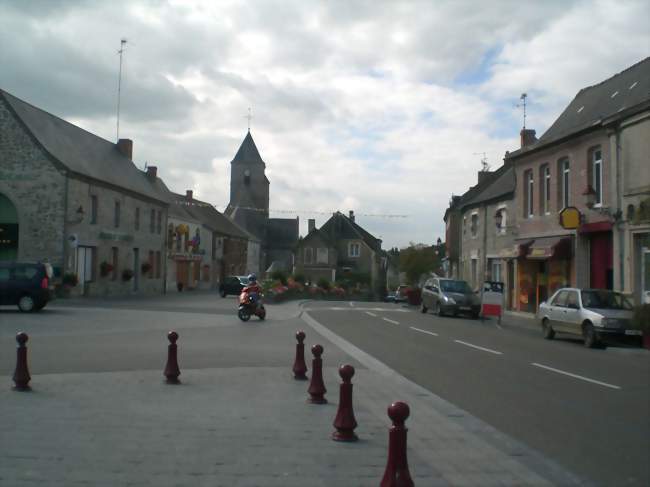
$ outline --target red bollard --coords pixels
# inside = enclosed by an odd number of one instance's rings
[[[388,459],[384,475],[381,482],[380,487],[413,487],[414,485],[409,472],[407,458],[407,428],[403,425],[410,413],[408,405],[403,402],[395,402],[388,407],[388,414],[393,423],[389,433],[389,446]]]
[[[323,347],[320,345],[314,345],[311,349],[314,356],[312,364],[312,376],[308,391],[310,398],[308,398],[308,402],[314,404],[324,404],[328,401],[324,398],[324,394],[327,392],[324,385],[322,373],[322,361],[321,356],[323,352]]]
[[[342,441],[351,442],[359,440],[353,429],[357,428],[357,423],[354,414],[352,402],[352,391],[353,387],[351,379],[355,372],[354,366],[349,365],[344,365],[339,368],[339,374],[344,382],[340,386],[340,395],[339,404],[336,417],[333,424],[336,430],[332,435],[332,439],[336,441]]]
[[[296,346],[296,351],[295,360],[293,366],[294,380],[308,380],[307,375],[306,377],[307,368],[304,357],[304,343],[305,335],[304,331],[301,330],[296,333],[295,337],[298,342]]]
[[[178,384],[181,382],[178,378],[180,374],[177,358],[177,347],[176,342],[179,337],[178,333],[174,331],[170,331],[167,335],[170,344],[168,347],[168,357],[164,372],[167,384]]]
[[[26,343],[30,337],[24,332],[19,332],[16,336],[16,340],[18,344],[17,353],[17,358],[15,370],[13,376],[14,385],[13,389],[19,391],[27,391],[31,390],[30,386],[28,385],[31,379],[28,368],[27,359],[27,350]]]

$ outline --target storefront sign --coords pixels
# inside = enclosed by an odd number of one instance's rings
[[[573,207],[566,207],[559,213],[560,223],[561,226],[566,229],[577,229],[580,225],[581,216],[580,212],[577,208]]]
[[[112,233],[110,232],[103,231],[99,233],[99,238],[103,240],[121,241],[128,242],[132,242],[134,239],[132,235]]]
[[[198,262],[202,260],[203,256],[199,254],[195,254],[183,252],[170,252],[167,257],[176,261],[196,261]]]
[[[534,248],[532,249],[531,249],[528,256],[534,258],[540,258],[549,257],[550,255],[549,249],[543,248]]]

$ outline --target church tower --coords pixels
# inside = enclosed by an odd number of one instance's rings
[[[269,215],[269,181],[265,174],[265,164],[261,157],[249,130],[231,163],[230,201],[225,213],[264,243],[266,235],[266,228]]]

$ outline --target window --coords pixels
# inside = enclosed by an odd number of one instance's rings
[[[351,242],[348,246],[348,257],[359,257],[360,255],[360,244],[358,243]]]
[[[313,263],[313,249],[311,248],[305,248],[304,251],[305,252],[304,257],[304,262],[305,264],[309,264]]]
[[[499,260],[494,260],[492,261],[491,272],[491,280],[494,281],[498,282],[502,282],[501,263]]]
[[[550,213],[550,169],[549,164],[543,164],[540,169],[540,210],[542,215],[546,215]]]
[[[160,251],[156,251],[155,256],[155,277],[160,279],[161,275],[161,253]],[[198,263],[194,263],[197,265],[198,267]]]
[[[552,303],[550,303],[554,306],[561,307],[566,307],[566,303],[568,295],[568,291],[560,291],[556,296]]]
[[[595,192],[595,206],[601,206],[603,202],[602,185],[602,152],[599,148],[592,151],[592,186]]]
[[[463,224],[462,222],[463,235],[465,235],[466,234],[467,220],[466,216],[463,216]]]
[[[525,198],[525,206],[524,217],[529,218],[533,217],[534,213],[534,184],[533,171],[529,170],[524,173],[524,178],[525,184],[524,188]]]
[[[150,223],[149,227],[150,233],[155,233],[155,211],[156,210],[152,209],[150,211]]]
[[[160,211],[157,212],[156,232],[157,234],[161,234],[162,228],[162,212]]]
[[[114,213],[114,225],[117,229],[120,225],[120,202],[116,200],[115,204]]]
[[[113,247],[111,248],[111,252],[112,266],[113,266],[111,279],[115,280],[117,279],[118,271],[118,267],[119,251],[117,247]]]
[[[560,184],[560,205],[562,209],[568,207],[570,204],[570,163],[568,159],[564,159],[559,162]]]
[[[507,209],[504,207],[500,207],[495,214],[495,218],[496,230],[497,234],[505,234],[507,226]]]
[[[471,262],[471,274],[472,286],[476,287],[477,281],[477,272],[478,260],[476,259],[472,259]]]
[[[471,235],[472,239],[477,237],[478,229],[478,214],[474,212],[471,216],[471,223],[470,227]]]
[[[134,226],[136,231],[139,230],[140,226],[140,208],[138,207],[136,207],[135,212],[135,221]]]
[[[91,209],[90,224],[97,224],[98,201],[98,200],[96,195],[91,195]]]
[[[579,294],[575,291],[569,291],[568,294],[566,306],[570,308],[577,309],[579,308],[578,295]]]
[[[174,236],[174,227],[172,223],[169,223],[168,227],[167,236],[167,247],[169,251],[173,250]],[[213,255],[214,253],[214,248],[213,250]]]
[[[148,253],[148,261],[150,268],[147,274],[148,278],[153,278],[154,276],[154,267],[155,263],[154,258],[154,251],[150,250]]]
[[[328,249],[326,248],[317,248],[316,261],[316,263],[321,264],[328,264]]]

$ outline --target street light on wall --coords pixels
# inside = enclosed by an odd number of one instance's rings
[[[66,222],[68,224],[78,224],[82,222],[85,214],[83,207],[81,204],[75,212],[75,218]]]

